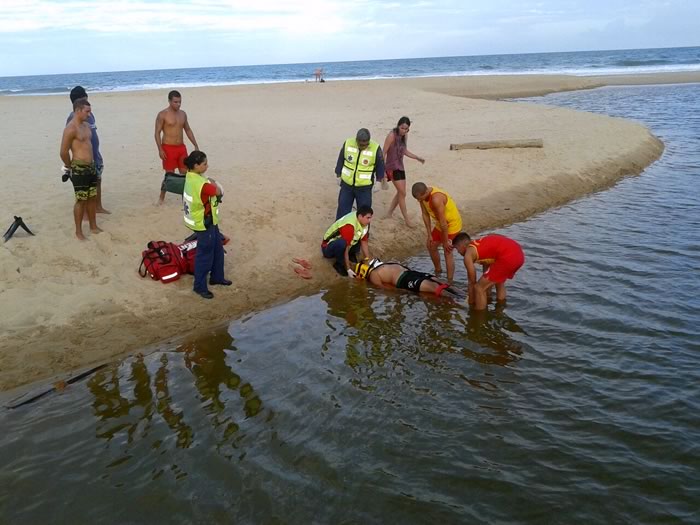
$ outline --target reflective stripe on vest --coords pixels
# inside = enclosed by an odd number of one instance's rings
[[[324,235],[323,240],[327,242],[330,242],[340,237],[340,229],[346,225],[352,225],[354,229],[353,239],[350,246],[357,244],[368,232],[368,227],[361,224],[358,219],[355,211],[352,211],[335,222],[328,228]]]
[[[350,138],[345,141],[344,150],[344,159],[343,166],[341,170],[341,180],[348,185],[357,187],[364,186],[368,186],[373,184],[373,176],[379,144],[374,141],[370,141],[368,146],[364,150],[360,151],[356,139]]]

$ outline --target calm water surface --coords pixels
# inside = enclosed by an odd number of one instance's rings
[[[624,180],[611,189],[499,231],[520,240],[527,253],[526,264],[509,287],[509,305],[478,316],[459,305],[343,282],[330,289],[239,320],[206,337],[114,364],[62,392],[17,409],[0,411],[0,522],[17,523],[696,523],[700,521],[700,228],[700,85],[606,89],[545,97],[536,101],[639,119],[668,145],[663,157],[640,177]],[[416,257],[410,264],[429,270],[429,258]],[[457,278],[464,287],[466,276],[462,268]]]

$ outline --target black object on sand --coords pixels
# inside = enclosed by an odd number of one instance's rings
[[[8,229],[3,236],[5,242],[7,242],[14,234],[19,227],[23,229],[28,233],[33,236],[35,235],[25,224],[21,217],[14,216],[14,221]]]

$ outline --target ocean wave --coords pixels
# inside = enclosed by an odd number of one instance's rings
[[[672,64],[672,62],[668,60],[658,59],[652,59],[650,60],[622,60],[614,62],[613,63],[614,66],[628,67],[651,66]]]
[[[62,94],[69,93],[72,88],[63,86],[59,87],[32,88],[16,89],[0,89],[0,96],[5,95],[5,96],[20,95],[41,95]]]

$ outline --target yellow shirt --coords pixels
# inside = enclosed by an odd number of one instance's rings
[[[437,187],[433,186],[428,201],[421,201],[421,204],[430,216],[435,224],[436,229],[441,230],[439,220],[435,212],[432,208],[432,198],[434,194],[439,193],[443,194],[447,197],[447,202],[445,206],[445,218],[447,222],[448,229],[447,233],[450,235],[458,233],[462,230],[462,220],[458,210],[454,201],[447,192]]]

